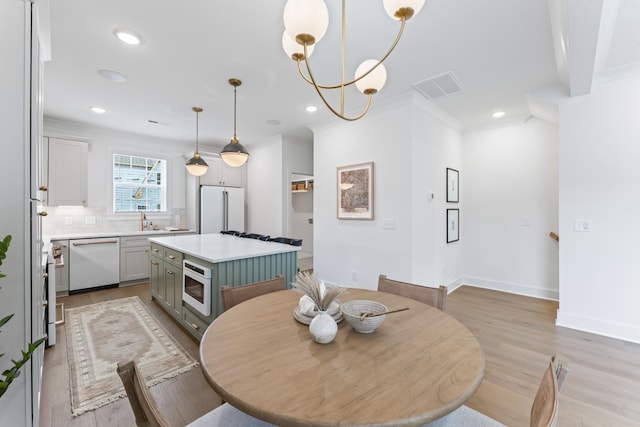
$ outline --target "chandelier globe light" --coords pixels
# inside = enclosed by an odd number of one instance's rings
[[[236,91],[238,86],[242,84],[241,80],[234,78],[229,79],[229,84],[234,87],[234,133],[230,142],[222,150],[220,154],[224,162],[231,167],[239,167],[245,164],[248,159],[249,154],[243,145],[239,141],[236,134],[236,115],[237,95]]]
[[[189,173],[195,176],[201,176],[205,174],[208,169],[208,165],[205,161],[199,154],[198,137],[198,123],[199,113],[203,111],[201,107],[192,107],[192,111],[196,112],[196,148],[193,157],[188,160],[185,165],[186,168]]]
[[[423,6],[426,0],[383,0],[383,6],[387,14],[395,20],[400,21],[400,27],[396,37],[387,51],[379,60],[365,60],[356,70],[354,80],[345,81],[346,0],[342,0],[341,29],[341,80],[339,84],[326,85],[317,82],[313,73],[309,59],[315,44],[320,41],[325,34],[328,27],[328,9],[324,0],[288,0],[284,8],[283,17],[285,31],[282,41],[285,52],[291,58],[296,61],[299,73],[305,81],[313,86],[324,103],[332,113],[341,118],[348,121],[358,120],[366,114],[371,105],[372,95],[380,91],[386,82],[386,70],[383,63],[393,50],[399,41],[404,29],[406,21],[413,17]],[[345,88],[355,83],[359,91],[367,96],[367,102],[363,112],[358,115],[349,117],[345,113],[344,98]],[[323,91],[340,88],[340,108],[334,108],[327,100]],[[303,61],[307,72],[303,71],[302,62]]]

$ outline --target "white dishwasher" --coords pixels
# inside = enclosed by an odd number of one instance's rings
[[[69,240],[69,292],[119,284],[119,260],[120,256],[119,245],[119,238],[115,237],[108,238],[100,238]]]

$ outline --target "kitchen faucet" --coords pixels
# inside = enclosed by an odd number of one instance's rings
[[[144,231],[145,227],[144,221],[145,223],[146,219],[146,215],[144,212],[140,212],[140,222],[139,227],[140,231]]]

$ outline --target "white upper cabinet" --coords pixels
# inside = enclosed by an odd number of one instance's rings
[[[208,172],[200,177],[200,185],[211,185],[233,187],[245,187],[245,172],[246,166],[236,167],[231,167],[224,163],[220,157],[216,155],[201,153],[202,158],[206,161],[209,166]]]
[[[87,206],[87,172],[88,142],[72,140],[48,137],[48,206]]]

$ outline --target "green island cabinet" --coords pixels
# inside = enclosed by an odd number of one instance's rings
[[[278,275],[283,275],[288,285],[294,280],[297,270],[297,253],[298,247],[277,243],[217,234],[197,235],[151,238],[150,265],[150,281],[152,298],[186,330],[199,341],[207,328],[215,318],[222,313],[220,290],[223,286],[240,286],[274,278]],[[191,261],[201,266],[211,269],[211,315],[205,316],[182,299],[183,275],[183,260]]]

